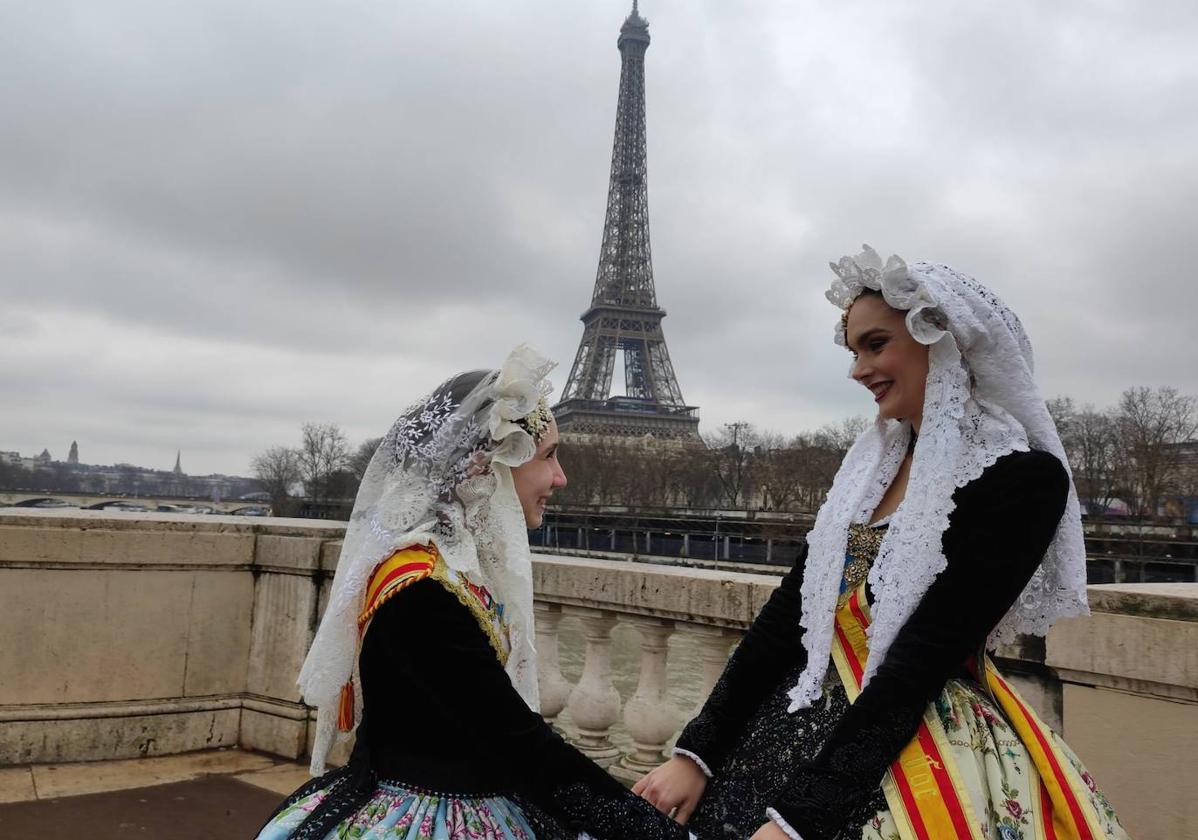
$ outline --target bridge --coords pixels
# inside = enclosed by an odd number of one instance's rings
[[[21,507],[97,508],[102,505],[118,505],[141,506],[152,512],[161,507],[184,508],[200,507],[221,513],[230,513],[248,507],[268,507],[269,503],[244,500],[224,500],[216,502],[204,499],[163,496],[142,496],[42,493],[26,491],[0,491],[0,507],[10,506]]]

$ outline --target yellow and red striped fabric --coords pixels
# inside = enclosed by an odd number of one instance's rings
[[[377,566],[368,584],[362,610],[358,618],[359,633],[363,634],[367,624],[382,604],[406,587],[433,574],[439,556],[435,546],[415,545],[396,552]]]
[[[964,788],[951,753],[951,745],[935,710],[930,706],[922,719],[915,738],[902,751],[882,782],[887,801],[903,840],[980,840],[980,823],[974,819],[968,791]],[[984,679],[1002,711],[1028,752],[1038,776],[1040,810],[1034,817],[1036,840],[1100,840],[1104,835],[1082,778],[1055,743],[1054,736],[986,658]],[[859,696],[869,651],[867,631],[871,621],[863,583],[836,609],[833,660],[851,703]]]
[[[435,547],[431,545],[414,545],[395,552],[376,567],[368,583],[363,608],[358,617],[359,643],[370,620],[382,604],[407,586],[431,576],[435,570],[439,555]],[[353,682],[352,678],[341,687],[338,707],[337,726],[340,731],[349,732],[354,728],[356,707]]]
[[[961,785],[945,734],[936,715],[930,709],[921,721],[915,738],[902,750],[886,775],[883,785],[888,804],[904,840],[984,840],[979,823],[974,817],[968,794]],[[833,647],[833,659],[850,701],[854,702],[860,693],[868,654],[867,628],[871,622],[862,584],[837,611],[835,619],[835,643]]]
[[[1019,736],[1032,759],[1040,778],[1041,814],[1048,818],[1042,821],[1043,836],[1048,840],[1099,840],[1105,835],[1089,797],[1083,791],[1084,785],[1076,770],[1055,744],[1053,735],[1024,701],[987,659],[986,676],[988,685],[1008,721]]]

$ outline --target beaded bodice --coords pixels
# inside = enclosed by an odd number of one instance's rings
[[[859,523],[855,523],[849,526],[845,563],[840,589],[841,599],[846,599],[867,577],[873,563],[876,558],[887,529],[884,525],[880,527]]]

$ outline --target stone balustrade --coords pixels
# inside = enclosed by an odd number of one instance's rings
[[[328,595],[344,525],[300,520],[6,509],[0,520],[0,765],[123,758],[235,745],[299,759],[309,751],[313,714],[302,702],[294,682]],[[632,780],[655,764],[717,678],[732,645],[774,589],[776,576],[537,554],[534,575],[542,713],[570,733],[578,746],[622,779]],[[1198,800],[1191,795],[1198,768],[1198,584],[1091,586],[1092,617],[1061,622],[1045,640],[1002,650],[1001,665],[1088,764],[1136,838],[1198,836]],[[680,661],[693,684],[684,695],[676,691]]]
[[[722,669],[731,648],[778,583],[778,576],[724,572],[603,560],[536,555],[534,569],[534,590],[537,597],[539,674],[542,686],[542,714],[552,721],[565,709],[573,722],[571,733],[580,749],[619,778],[632,782],[664,759],[665,748],[696,708],[679,708],[667,696],[667,664],[671,638],[675,633],[689,636],[688,651],[699,660],[687,671],[697,678],[696,697],[705,699]],[[639,637],[640,656],[637,686],[621,710],[621,698],[614,685],[610,664],[613,630],[621,623],[634,627]],[[585,640],[585,663],[578,683],[571,688],[560,671],[557,631],[564,618],[580,622]],[[620,724],[631,740],[631,749],[622,752],[613,742],[611,732]]]

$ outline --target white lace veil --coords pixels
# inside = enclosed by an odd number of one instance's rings
[[[844,310],[866,289],[878,290],[891,307],[906,312],[905,323],[912,337],[929,348],[929,368],[921,423],[904,500],[894,515],[868,578],[874,598],[866,681],[875,672],[897,634],[946,563],[941,541],[954,507],[952,495],[1006,453],[1034,448],[1053,454],[1070,470],[1059,435],[1034,382],[1032,348],[1019,319],[995,294],[974,279],[943,265],[920,263],[909,266],[894,255],[885,263],[866,245],[863,253],[831,265],[838,276],[826,297]],[[808,655],[807,667],[789,694],[791,711],[810,706],[819,696],[829,660],[836,607],[851,523],[867,521],[894,477],[909,446],[910,423],[878,418],[849,449],[808,537],[809,548],[802,588],[803,643]],[[992,645],[1024,633],[1043,635],[1058,618],[1087,613],[1085,553],[1077,494],[1071,480],[1067,504],[1051,544],[1030,582],[991,636]],[[837,327],[836,342],[844,346],[843,320]]]
[[[552,388],[545,378],[554,365],[523,345],[512,352],[499,371],[467,373],[452,378],[404,412],[382,440],[365,473],[350,518],[327,607],[297,682],[307,703],[318,708],[311,772],[321,774],[336,732],[340,689],[352,678],[354,686],[354,728],[362,719],[362,694],[357,667],[357,619],[368,580],[376,565],[399,549],[416,544],[434,544],[450,568],[487,587],[504,608],[510,629],[511,649],[505,670],[530,709],[539,709],[535,660],[531,560],[522,508],[514,490],[510,468],[524,463],[535,455],[536,441],[520,421],[534,411]]]

